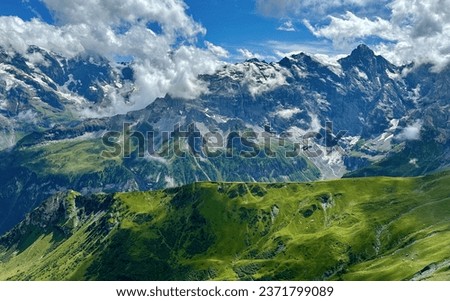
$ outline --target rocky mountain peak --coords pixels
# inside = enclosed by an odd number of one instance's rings
[[[367,58],[373,58],[375,55],[374,51],[371,48],[364,44],[360,44],[357,48],[353,50],[350,56],[352,57]]]
[[[393,73],[397,72],[399,68],[391,63],[382,56],[380,55],[376,55],[372,49],[365,45],[361,44],[348,56],[339,60],[339,64],[341,65],[347,76],[353,76],[354,73],[359,76],[363,73],[368,80],[378,82],[379,79],[389,80],[389,77],[387,76],[387,72]]]

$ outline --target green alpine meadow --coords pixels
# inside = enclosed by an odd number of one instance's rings
[[[50,198],[26,216],[22,222],[0,239],[0,280],[446,280],[450,279],[450,251],[448,244],[450,237],[450,172],[443,172],[427,176],[412,178],[355,178],[307,183],[277,183],[271,184],[202,182],[159,191],[106,194],[84,196],[74,191],[58,194]]]

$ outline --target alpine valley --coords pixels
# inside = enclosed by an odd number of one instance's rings
[[[212,74],[198,76],[207,89],[196,99],[181,99],[169,95],[153,100],[143,109],[123,114],[104,114],[117,98],[129,103],[136,88],[133,62],[117,63],[88,53],[70,59],[34,46],[23,55],[0,47],[0,280],[436,280],[450,280],[450,141],[450,67],[438,69],[427,64],[396,66],[364,45],[359,45],[351,54],[336,61],[325,60],[323,56],[300,53],[269,63],[255,59],[235,64],[225,64]]]

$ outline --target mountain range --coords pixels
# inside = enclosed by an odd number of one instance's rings
[[[450,69],[414,64],[396,66],[364,45],[360,45],[351,54],[336,61],[327,60],[322,56],[299,53],[271,63],[254,59],[234,64],[225,64],[213,74],[199,76],[207,90],[195,99],[183,99],[170,96],[150,100],[144,109],[117,114],[112,108],[120,101],[122,109],[132,102],[136,86],[132,62],[116,63],[95,55],[86,54],[70,59],[34,46],[24,55],[0,48],[0,236],[0,265],[5,271],[0,277],[14,279],[122,279],[121,266],[110,273],[106,272],[108,256],[124,256],[138,266],[130,252],[142,252],[140,243],[152,245],[167,236],[168,225],[175,223],[186,237],[155,246],[145,257],[154,258],[150,265],[173,272],[155,278],[171,279],[180,273],[190,279],[307,279],[306,275],[292,272],[295,265],[308,267],[297,262],[290,265],[295,250],[308,252],[318,246],[295,243],[308,235],[328,238],[336,253],[310,276],[314,279],[378,279],[385,274],[364,274],[363,270],[398,258],[392,254],[422,239],[418,223],[401,231],[402,225],[370,217],[369,209],[387,219],[397,220],[416,210],[427,193],[437,193],[422,205],[431,207],[448,203],[448,177],[445,173],[450,164]],[[239,227],[251,219],[258,225],[241,244],[223,256],[227,259],[235,251],[243,256],[227,262],[228,270],[221,270],[214,251],[230,242],[216,238],[225,233],[241,233]],[[311,223],[311,230],[295,236],[284,220],[274,226],[274,211],[281,210],[280,199],[287,198],[284,189],[295,190],[295,206],[284,200],[282,205],[298,213],[291,219]],[[439,270],[448,265],[449,254],[444,253],[421,267],[422,261],[403,274],[385,276],[394,279],[422,278],[421,269]],[[49,264],[66,259],[62,254],[65,247],[78,251],[90,260],[68,261],[67,270],[78,270],[75,274],[50,268]],[[368,235],[367,251],[351,233],[340,233],[339,219],[351,229],[351,221],[365,224],[360,235]],[[427,219],[431,235],[448,232],[448,218],[441,221]],[[121,239],[136,241],[136,249],[113,255],[115,242]],[[365,192],[352,208],[349,204],[355,185],[379,187]],[[439,173],[439,181],[429,178],[372,178],[356,180],[349,179],[320,183],[314,181],[362,177],[416,177]],[[214,214],[228,215],[217,217],[237,223],[217,232]],[[322,193],[340,209],[330,216],[326,215],[327,203],[319,200]],[[258,260],[266,260],[262,266],[278,264],[274,258],[285,261],[285,271],[259,267]],[[29,267],[25,254],[35,254],[48,260]],[[311,198],[303,196],[309,184],[279,184],[292,182],[310,182],[321,187],[311,191]],[[276,252],[267,258],[257,255],[254,243],[259,243],[265,252]],[[222,191],[226,196],[214,197],[214,205],[204,195],[216,195],[211,191]],[[390,217],[380,207],[387,205],[396,210]],[[109,241],[104,250],[95,244],[101,240]],[[246,202],[255,202],[252,210],[242,209]],[[387,188],[386,197],[370,202]],[[154,212],[156,204],[162,204],[163,211]],[[388,227],[398,227],[393,238]],[[149,226],[153,232],[146,233],[141,226]],[[311,222],[310,214],[321,215]],[[435,277],[449,277],[445,271]],[[169,256],[160,259],[161,251]],[[17,264],[20,273],[13,272]]]

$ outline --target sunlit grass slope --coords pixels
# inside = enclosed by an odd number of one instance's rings
[[[450,280],[450,172],[419,178],[369,178],[298,184],[199,183],[163,191],[125,193],[84,197],[74,192],[54,196],[31,214],[19,225],[0,240],[0,279],[39,280]]]

